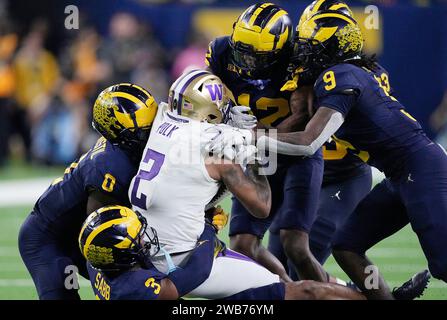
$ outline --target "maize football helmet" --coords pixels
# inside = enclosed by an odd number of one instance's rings
[[[299,29],[302,24],[311,17],[318,12],[323,11],[337,11],[343,14],[353,17],[352,11],[349,7],[344,1],[336,0],[316,0],[306,7],[301,16],[298,24],[296,28],[296,36],[299,36]]]
[[[297,36],[295,40],[295,45],[293,61],[294,64],[301,67],[308,77],[315,80],[322,71],[338,63],[346,62],[360,59],[363,46],[363,36],[359,26],[352,16],[345,14],[341,11],[327,10],[329,11],[319,11],[303,22],[298,27]]]
[[[133,153],[141,155],[149,137],[150,129],[156,114],[158,106],[152,95],[146,90],[136,85],[127,83],[121,83],[107,88],[99,94],[94,104],[93,111],[93,119],[92,126],[104,137],[110,142]]]
[[[217,76],[205,70],[194,70],[181,76],[174,82],[169,91],[168,104],[170,110],[178,115],[187,117],[202,122],[217,124],[223,122],[223,113],[231,100],[231,93]]]
[[[287,12],[280,7],[272,3],[260,3],[251,6],[243,12],[234,24],[230,43],[232,50],[232,57],[233,63],[247,75],[251,78],[265,78],[271,76],[274,67],[283,59],[287,59],[291,48],[293,27],[291,20]]]
[[[122,206],[115,205],[101,208],[89,215],[82,227],[79,237],[79,246],[83,255],[92,266],[100,270],[107,271],[116,271],[130,268],[137,265],[145,267],[150,258],[159,251],[159,247],[158,238],[156,232],[153,228],[148,228],[146,219],[140,214]]]

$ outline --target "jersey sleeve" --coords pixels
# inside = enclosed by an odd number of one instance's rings
[[[168,275],[169,279],[174,283],[180,296],[184,295],[201,285],[210,275],[214,259],[216,235],[214,228],[206,222],[204,230],[198,241],[198,246],[193,251],[187,262],[183,267],[176,270]],[[194,274],[194,277],[190,277],[191,274]]]
[[[314,89],[315,95],[318,102],[318,106],[324,106],[335,110],[341,113],[345,116],[356,103],[358,96],[362,93],[363,87],[361,82],[357,74],[359,68],[348,64],[344,64],[342,65],[338,65],[326,70],[320,75],[315,84]]]
[[[226,46],[225,45],[228,41],[227,37],[221,37],[214,40],[210,42],[205,58],[205,63],[211,70],[214,74],[220,76],[223,71],[223,64],[224,66],[223,60],[225,59],[224,54]]]

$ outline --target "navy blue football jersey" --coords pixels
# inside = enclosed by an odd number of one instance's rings
[[[231,57],[230,36],[218,38],[211,42],[206,57],[206,63],[213,73],[219,77],[232,93],[237,104],[242,105],[249,106],[253,113],[262,124],[270,126],[276,126],[284,120],[290,113],[289,101],[291,93],[290,91],[280,91],[287,75],[287,65],[278,66],[278,70],[271,79],[262,79],[256,80],[243,76],[241,71],[233,64]]]
[[[160,294],[161,288],[161,280],[167,276],[160,272],[154,267],[147,269],[133,269],[123,272],[121,272],[115,276],[111,274],[109,275],[92,267],[90,263],[87,263],[87,267],[91,284],[97,300],[156,300]]]
[[[86,211],[89,192],[94,189],[110,195],[122,205],[130,206],[127,194],[130,182],[138,168],[138,164],[132,162],[126,153],[103,138],[100,138],[94,146],[77,161],[71,164],[65,171],[64,176],[56,179],[37,201],[34,208],[35,214],[39,216],[50,231],[57,235],[62,235],[66,238],[77,237],[83,222],[88,215]]]
[[[322,148],[323,152],[324,165],[323,186],[334,183],[337,183],[361,174],[370,170],[368,165],[344,145],[334,140],[325,143]]]
[[[431,142],[424,133],[419,123],[408,113],[400,102],[392,96],[388,73],[380,65],[373,71],[350,64],[339,64],[324,71],[316,81],[314,89],[318,107],[324,106],[341,112],[345,119],[344,123],[333,137],[336,142],[346,147],[349,152],[382,171],[389,177],[398,175],[403,160],[410,154],[425,146]]]
[[[230,36],[215,39],[210,45],[206,57],[206,63],[211,68],[212,72],[221,78],[224,83],[232,92],[236,103],[250,107],[254,114],[263,125],[276,126],[282,121],[290,115],[289,101],[291,92],[279,90],[284,84],[287,66],[278,66],[278,71],[272,79],[264,80],[252,80],[245,77],[241,76],[241,72],[232,62],[231,57]],[[325,162],[324,183],[330,183],[341,179],[345,179],[358,173],[358,170],[367,166],[363,162],[356,157],[349,154],[344,146],[332,142],[326,144],[323,148],[323,155]],[[281,158],[287,158],[282,155]]]

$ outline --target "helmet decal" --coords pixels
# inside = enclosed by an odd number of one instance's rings
[[[338,39],[339,44],[339,48],[343,50],[345,53],[352,52],[360,51],[363,46],[363,39],[362,34],[358,25],[351,24],[347,24],[347,25],[337,31],[335,35]]]
[[[223,97],[223,85],[221,84],[213,84],[211,85],[207,85],[205,86],[209,92],[210,96],[211,96],[212,101],[222,101]]]
[[[124,128],[119,122],[117,118],[114,115],[116,110],[118,112],[118,106],[114,103],[114,99],[110,92],[106,92],[99,97],[95,102],[93,109],[93,118],[99,125],[104,130],[110,134],[112,138],[117,138],[119,131],[123,130]]]
[[[110,264],[115,262],[113,256],[112,252],[112,248],[108,248],[99,246],[96,246],[92,244],[90,244],[86,251],[86,259],[92,263],[94,265],[105,265]]]

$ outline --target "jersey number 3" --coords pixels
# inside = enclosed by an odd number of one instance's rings
[[[146,153],[143,159],[143,163],[148,164],[150,167],[149,171],[140,169],[135,179],[133,187],[131,194],[131,203],[136,206],[142,209],[147,210],[147,204],[146,206],[147,199],[147,195],[142,192],[141,191],[139,195],[138,192],[141,180],[150,181],[158,175],[163,164],[165,159],[165,155],[151,149],[147,149]]]

